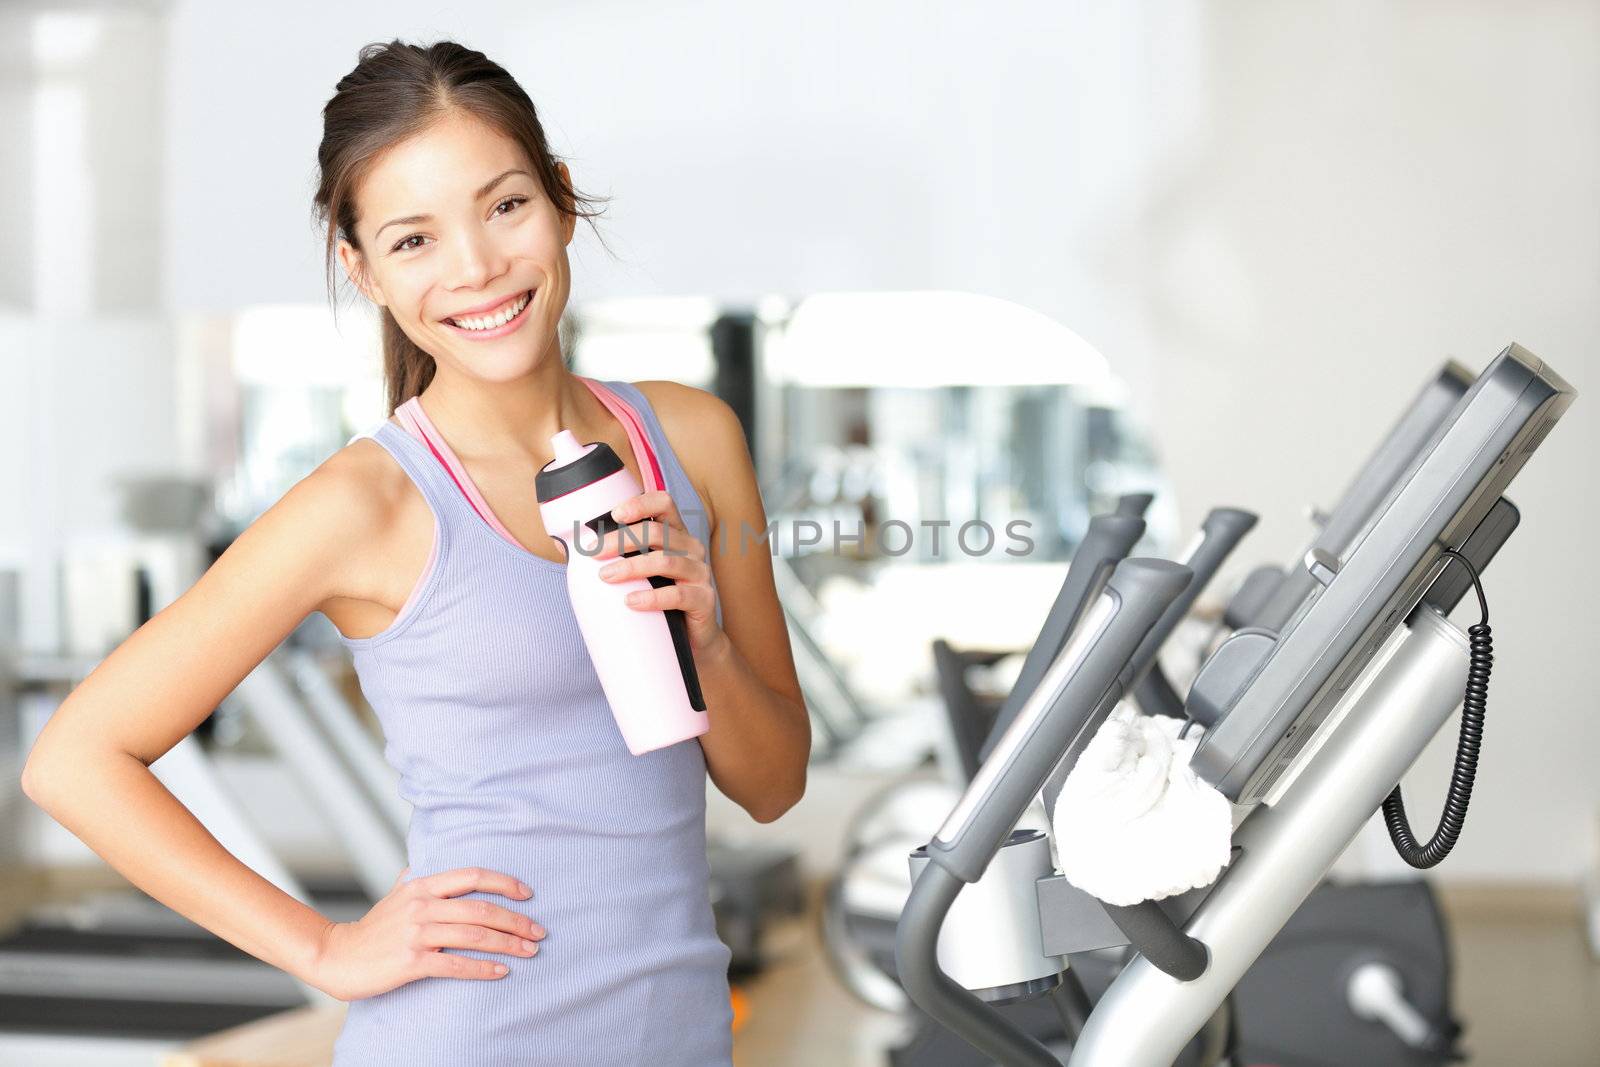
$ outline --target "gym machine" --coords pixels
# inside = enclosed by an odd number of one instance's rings
[[[1151,494],[1132,493],[1120,498],[1114,514],[1095,517],[1074,556],[1073,566],[1009,695],[998,711],[977,699],[965,680],[968,665],[994,663],[1003,653],[934,648],[934,656],[960,776],[958,781],[898,780],[870,799],[849,826],[843,862],[822,897],[821,939],[836,976],[859,998],[884,1010],[905,1011],[906,997],[893,976],[894,928],[910,886],[900,857],[935,826],[973,774],[1065,641],[1092,591],[1141,538]],[[1251,1051],[1263,1059],[1281,1058],[1312,1030],[1334,1030],[1359,1022],[1337,987],[1351,953],[1373,951],[1404,961],[1399,974],[1415,1008],[1442,1028],[1450,1026],[1448,938],[1429,885],[1417,880],[1390,885],[1326,884],[1311,895],[1281,939],[1239,989],[1238,1008],[1250,1021]],[[1435,432],[1474,377],[1452,360],[1424,384],[1328,513],[1320,516],[1315,546],[1342,552]],[[1304,584],[1293,580],[1293,569],[1262,565],[1235,590],[1207,647],[1224,631],[1265,622]],[[955,1067],[975,1061],[971,1049],[941,1028],[922,1020],[906,1042],[890,1054],[895,1067]],[[1183,557],[1203,565],[1207,579],[1254,523],[1250,514],[1222,508],[1210,515]],[[1182,715],[1183,701],[1155,658],[1135,687],[1135,699],[1148,714]],[[1073,962],[1091,992],[1104,987],[1124,960],[1125,949],[1086,955]],[[1008,1009],[1017,1023],[1043,1039],[1059,1033],[1060,1022],[1048,1005],[1023,1000]],[[1311,982],[1328,988],[1292,1001],[1276,975],[1280,949]],[[1318,1004],[1323,1027],[1304,1026],[1308,1004]],[[1037,808],[1023,821],[1045,827]]]
[[[1147,668],[1148,635],[1190,579],[1186,568],[1158,560],[1120,562],[1001,736],[944,825],[912,860],[914,886],[898,925],[896,959],[900,981],[913,1001],[937,1021],[1001,1064],[1058,1065],[1058,1056],[995,1009],[996,1003],[1049,996],[1071,1041],[1069,1064],[1162,1065],[1183,1062],[1232,1063],[1240,1039],[1227,1010],[1229,994],[1313,890],[1345,846],[1380,805],[1398,849],[1414,866],[1429,867],[1446,855],[1463,823],[1481,732],[1489,663],[1487,618],[1464,636],[1444,615],[1473,586],[1485,614],[1481,567],[1515,521],[1500,495],[1573,399],[1573,390],[1535,356],[1512,344],[1478,377],[1347,541],[1342,554],[1316,544],[1303,563],[1313,586],[1277,630],[1249,625],[1232,634],[1206,662],[1185,700],[1185,714],[1207,728],[1190,765],[1235,805],[1234,856],[1213,885],[1170,900],[1123,907],[1104,906],[1055,875],[1048,834],[1014,827],[1041,797],[1048,812],[1087,740]],[[1438,833],[1424,846],[1412,839],[1396,782],[1463,699],[1466,711],[1451,795]],[[1138,952],[1092,1004],[1068,964],[1073,955],[1123,944]],[[1390,1029],[1407,1024],[1382,971],[1367,971],[1356,993],[1363,1011],[1391,1011]],[[1416,1042],[1437,1044],[1451,1036],[1413,1032]]]

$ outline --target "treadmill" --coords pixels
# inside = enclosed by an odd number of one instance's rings
[[[1198,1062],[1228,1062],[1235,1040],[1225,1011],[1228,995],[1459,704],[1473,648],[1444,614],[1465,591],[1447,553],[1470,554],[1510,533],[1501,494],[1574,398],[1572,387],[1525,349],[1511,344],[1478,376],[1355,530],[1314,546],[1291,581],[1308,589],[1278,627],[1246,626],[1224,641],[1197,676],[1184,706],[1211,719],[1191,765],[1235,804],[1234,858],[1214,884],[1183,897],[1122,908],[1096,902],[1055,875],[1047,834],[1012,830],[1041,793],[1048,808],[1090,736],[1143,672],[1144,639],[1187,582],[1183,567],[1156,560],[1126,560],[1118,565],[933,840],[912,856],[914,885],[897,930],[897,965],[907,993],[927,1014],[1002,1065],[1063,1062],[991,1005],[1050,996],[1074,1038],[1068,1064],[1166,1067],[1201,1043]],[[1139,952],[1091,1008],[1066,972],[1069,953],[1126,944]],[[980,907],[952,908],[965,886]]]
[[[112,888],[36,905],[0,936],[0,1033],[111,1037],[157,1041],[189,1040],[297,1007],[336,1003],[332,997],[247,953],[138,890]],[[390,833],[316,719],[331,710],[290,684],[290,673],[307,670],[297,651],[276,650],[224,700],[264,729],[350,854],[356,875],[309,878],[288,868],[226,788],[196,735],[185,737],[151,767],[183,802],[204,814],[209,829],[251,868],[335,921],[353,921],[366,913],[405,861],[397,834]],[[40,659],[20,663],[19,683],[36,686],[73,683],[93,664]]]

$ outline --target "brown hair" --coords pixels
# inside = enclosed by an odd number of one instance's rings
[[[599,212],[588,208],[603,199],[579,194],[557,169],[533,102],[512,76],[480,52],[448,40],[425,46],[394,41],[364,45],[355,68],[339,80],[323,111],[323,135],[318,151],[319,183],[313,198],[317,220],[327,227],[325,251],[330,301],[337,300],[336,244],[340,236],[357,249],[355,191],[377,157],[388,148],[416,134],[453,109],[465,110],[512,139],[523,148],[548,198],[562,215],[592,220]],[[383,364],[389,413],[426,387],[436,371],[433,359],[406,335],[387,308],[382,309]]]

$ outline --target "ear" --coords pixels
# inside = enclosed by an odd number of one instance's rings
[[[562,213],[563,243],[569,245],[575,233],[577,219],[574,214]],[[554,164],[567,188],[573,188],[569,169],[564,161],[558,161]]]
[[[371,278],[366,266],[365,257],[347,240],[340,238],[337,242],[337,254],[341,265],[349,278],[366,297],[379,307],[387,306],[381,290]]]

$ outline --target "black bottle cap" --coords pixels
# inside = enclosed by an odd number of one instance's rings
[[[559,466],[553,461],[540,470],[536,477],[536,495],[539,502],[543,503],[567,494],[625,469],[624,464],[608,443],[596,442],[588,452],[576,459]]]

